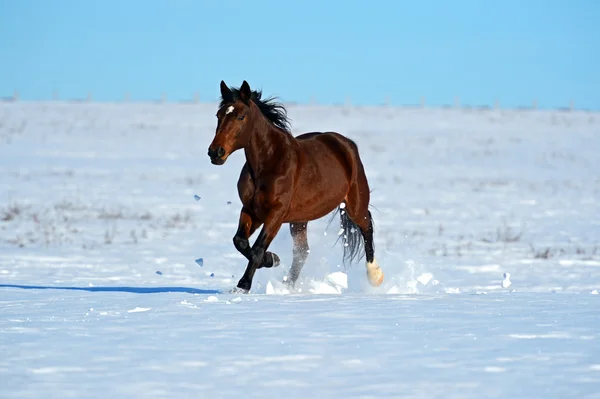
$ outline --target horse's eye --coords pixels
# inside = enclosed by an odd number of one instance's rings
[[[241,121],[242,120],[244,120],[245,116],[246,115],[241,115],[236,118]]]

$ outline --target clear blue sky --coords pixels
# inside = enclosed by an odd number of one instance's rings
[[[199,91],[201,101],[213,101],[219,96],[219,80],[239,86],[243,80],[286,101],[308,102],[313,95],[318,103],[342,103],[347,95],[357,104],[380,104],[388,95],[394,104],[418,103],[423,95],[429,104],[450,104],[457,95],[464,104],[493,104],[495,97],[505,106],[529,105],[535,97],[540,107],[566,106],[572,98],[577,107],[600,109],[600,0],[450,0],[446,1],[312,0],[189,0],[154,1],[128,0],[0,0],[0,96],[10,96],[16,88],[22,99],[49,99],[55,89],[61,98],[81,98],[91,91],[96,101],[121,100],[127,91],[133,100],[155,100],[165,91],[170,101],[190,99]]]

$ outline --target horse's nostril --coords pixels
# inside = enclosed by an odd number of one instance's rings
[[[217,150],[217,157],[221,158],[222,157],[225,155],[225,149],[223,147],[219,147]]]

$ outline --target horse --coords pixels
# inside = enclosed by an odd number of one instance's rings
[[[366,259],[366,272],[369,283],[376,288],[384,281],[384,274],[375,257],[373,237],[373,218],[369,210],[370,188],[356,143],[338,132],[309,132],[293,137],[286,108],[273,97],[262,99],[262,90],[252,90],[245,79],[239,88],[229,86],[222,80],[220,84],[221,98],[216,115],[217,121],[215,135],[208,148],[208,155],[213,165],[223,165],[231,154],[239,150],[244,151],[246,161],[241,170],[237,184],[238,194],[242,204],[237,231],[233,238],[233,245],[248,261],[245,272],[231,293],[249,294],[256,269],[280,266],[280,257],[267,249],[284,223],[288,223],[293,243],[293,261],[284,281],[293,289],[308,256],[307,226],[309,222],[320,218],[334,211],[339,212],[345,240],[343,252],[344,264],[364,255]],[[251,247],[248,240],[259,227],[261,231]]]

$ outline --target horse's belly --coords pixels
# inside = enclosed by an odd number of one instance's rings
[[[298,223],[302,222],[306,222],[324,217],[335,209],[339,203],[336,205],[320,203],[316,206],[309,208],[299,208],[297,207],[291,208],[287,215],[285,222],[294,222]]]
[[[320,218],[326,215],[335,209],[344,201],[349,189],[347,178],[343,172],[338,174],[330,170],[327,174],[322,175],[326,177],[313,178],[311,179],[307,178],[300,181],[291,200],[288,216],[289,221],[294,222],[304,222]]]

